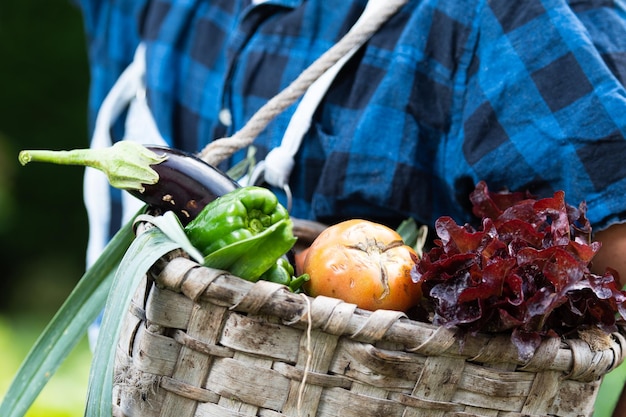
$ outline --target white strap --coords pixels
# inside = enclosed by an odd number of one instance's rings
[[[251,184],[257,183],[262,174],[266,183],[281,188],[287,193],[288,203],[288,209],[291,203],[291,195],[288,183],[290,175],[294,165],[294,157],[300,147],[303,137],[310,128],[313,115],[336,76],[345,64],[369,38],[363,38],[362,42],[354,46],[351,50],[332,66],[311,85],[303,96],[293,115],[282,139],[281,145],[271,150],[266,157],[264,161],[260,161],[246,183]],[[354,31],[366,23],[368,19],[373,18],[381,10],[386,7],[386,0],[369,0],[362,14],[350,31]]]
[[[123,111],[128,108],[128,112],[125,124],[124,139],[131,140],[144,144],[165,144],[164,140],[159,133],[153,118],[148,108],[145,98],[145,89],[144,78],[146,65],[145,60],[145,46],[141,43],[137,49],[133,60],[120,76],[105,98],[98,113],[90,146],[94,148],[101,148],[110,147],[112,143],[110,132],[111,127]],[[86,260],[87,266],[91,266],[99,256],[108,241],[109,228],[111,215],[110,206],[109,184],[105,174],[93,168],[85,168],[83,187],[83,196],[88,215],[89,231]],[[141,206],[141,202],[127,193],[122,194],[123,219],[125,223]]]
[[[97,114],[94,130],[90,147],[95,148],[104,148],[112,145],[110,130],[114,123],[123,111],[128,108],[125,124],[124,139],[146,144],[165,144],[148,107],[145,95],[145,46],[141,43],[137,48],[132,62],[122,73],[105,98]],[[93,168],[86,168],[84,176],[83,190],[84,202],[87,210],[89,226],[89,235],[87,247],[86,264],[88,268],[97,260],[108,242],[111,215],[110,187],[105,174]],[[122,193],[122,222],[126,223],[139,209],[144,204],[128,193]],[[88,337],[90,345],[94,351],[99,332],[99,324],[97,321],[88,328]]]

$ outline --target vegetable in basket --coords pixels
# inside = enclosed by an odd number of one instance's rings
[[[196,216],[210,201],[237,188],[238,184],[221,171],[191,154],[161,146],[145,146],[129,141],[119,141],[110,147],[98,149],[78,149],[67,151],[25,150],[19,153],[19,161],[24,165],[32,161],[92,167],[104,172],[112,186],[127,191],[153,208],[164,211],[173,210],[184,226]]]
[[[32,161],[93,167],[104,172],[112,186],[127,191],[144,202],[153,209],[174,212],[189,235],[191,241],[205,256],[205,265],[226,270],[245,279],[255,281],[276,263],[278,259],[291,249],[296,239],[292,232],[293,224],[286,210],[271,191],[258,187],[240,188],[238,184],[226,174],[191,154],[161,146],[145,146],[129,141],[119,141],[110,147],[98,149],[78,149],[67,151],[25,150],[19,153],[19,160],[24,165]],[[295,288],[300,286],[303,279],[285,284]]]
[[[395,231],[381,224],[359,219],[353,219],[330,226],[318,236],[307,251],[304,261],[303,270],[311,277],[304,285],[305,291],[312,296],[321,295],[338,298],[368,310],[386,309],[402,311],[406,311],[418,304],[421,297],[420,284],[413,283],[410,272],[418,258],[414,249],[404,243],[401,236]]]
[[[289,287],[292,292],[301,292],[302,288],[301,288],[304,283],[309,280],[308,274],[293,275],[295,274],[294,266],[284,257],[280,257],[260,278],[260,280],[264,280],[281,284]]]
[[[626,292],[620,290],[618,273],[610,268],[601,276],[590,272],[589,267],[591,260],[600,247],[600,242],[591,242],[591,228],[586,216],[586,206],[582,202],[578,208],[566,204],[563,191],[559,191],[549,198],[537,199],[528,193],[490,192],[484,182],[480,182],[470,196],[474,213],[482,222],[482,228],[476,229],[469,225],[457,225],[453,219],[444,216],[438,219],[435,226],[439,239],[435,241],[435,246],[420,259],[413,271],[415,281],[421,283],[425,300],[433,306],[434,325],[455,326],[469,334],[476,332],[511,332],[511,338],[522,358],[531,358],[543,336],[576,336],[585,329],[601,329],[607,334],[617,329],[616,320],[626,319]]]
[[[275,194],[263,187],[249,186],[236,189],[218,198],[207,205],[185,228],[185,232],[190,241],[205,257],[204,264],[210,267],[226,270],[246,280],[255,281],[276,264],[277,260],[290,250],[297,240],[293,233],[293,223],[287,211],[279,202]]]

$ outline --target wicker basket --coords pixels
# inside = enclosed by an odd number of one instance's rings
[[[124,324],[117,351],[114,396],[114,416],[199,416],[429,416],[590,416],[602,377],[623,360],[626,340],[620,333],[613,334],[603,348],[594,347],[581,339],[572,340],[546,339],[529,363],[520,363],[516,350],[506,335],[479,335],[460,342],[452,330],[406,319],[401,313],[390,311],[367,312],[336,299],[321,297],[311,298],[292,293],[280,285],[262,281],[253,283],[221,271],[200,266],[180,253],[174,253],[156,263],[138,290]]]

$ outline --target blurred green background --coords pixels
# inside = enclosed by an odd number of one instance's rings
[[[89,79],[85,39],[80,11],[68,0],[0,0],[0,232],[2,273],[0,277],[0,398],[2,398],[15,372],[39,334],[83,273],[87,231],[87,222],[82,200],[82,168],[40,164],[21,167],[17,160],[18,150],[43,148],[66,149],[88,146],[86,105]],[[42,393],[28,415],[32,417],[59,417],[82,416],[91,357],[84,339]]]
[[[2,273],[0,277],[0,399],[4,394],[13,376],[38,335],[83,273],[87,231],[87,222],[82,200],[82,168],[40,164],[21,167],[16,159],[20,149],[70,149],[88,146],[86,105],[89,79],[84,35],[80,11],[68,0],[0,0],[0,232]],[[29,413],[29,417],[67,417],[82,416],[91,357],[86,340],[83,340],[46,387]],[[626,365],[606,377],[597,404],[596,417],[608,417],[626,375]]]

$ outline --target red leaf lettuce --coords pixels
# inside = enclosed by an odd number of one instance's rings
[[[433,324],[457,327],[466,333],[511,331],[511,339],[518,349],[521,359],[530,359],[543,336],[568,336],[585,327],[596,326],[608,332],[616,331],[616,316],[626,317],[626,294],[618,286],[619,278],[616,271],[609,269],[601,276],[591,273],[588,267],[591,260],[600,247],[600,242],[591,242],[591,228],[586,216],[586,205],[582,202],[577,209],[565,203],[563,191],[556,192],[551,198],[537,199],[528,193],[490,192],[484,182],[480,182],[470,196],[474,214],[483,221],[479,231],[467,224],[460,227],[451,217],[440,217],[435,224],[437,236],[433,248],[424,254],[412,271],[414,280],[421,283],[425,299],[433,306]]]

